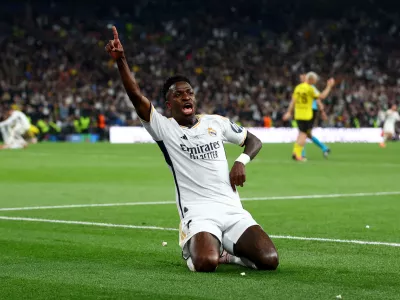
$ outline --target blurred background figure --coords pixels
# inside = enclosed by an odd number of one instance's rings
[[[397,105],[393,104],[390,109],[386,112],[385,119],[383,127],[383,140],[381,144],[379,145],[383,148],[386,147],[386,141],[388,140],[392,140],[395,134],[395,126],[396,122],[400,121],[400,117],[398,112],[397,109]]]
[[[4,144],[1,149],[19,149],[28,147],[28,142],[23,138],[27,136],[31,126],[29,120],[25,114],[20,111],[12,109],[9,109],[5,115],[6,119],[2,122],[0,122],[0,131],[2,135],[4,140]]]

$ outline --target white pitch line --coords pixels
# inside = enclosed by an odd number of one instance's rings
[[[130,229],[144,229],[155,230],[174,231],[178,231],[178,229],[174,228],[167,228],[152,226],[144,226],[126,225],[122,224],[102,223],[92,222],[78,221],[60,220],[48,219],[34,218],[16,217],[12,217],[0,216],[0,220],[21,221],[36,222],[53,223],[66,224],[83,225],[103,227],[129,228]]]
[[[0,216],[0,220],[17,221],[39,222],[48,223],[66,224],[81,225],[103,227],[123,228],[128,229],[143,229],[150,230],[173,231],[178,231],[178,228],[159,227],[153,226],[146,226],[126,225],[122,224],[102,223],[93,222],[77,221],[62,220],[44,219],[36,218],[14,217]],[[269,235],[271,238],[280,239],[298,240],[313,241],[323,242],[342,243],[384,246],[395,247],[400,247],[400,243],[379,242],[375,241],[350,240],[334,239],[325,238],[305,237],[301,237],[286,235]]]
[[[339,194],[326,194],[312,195],[278,196],[259,197],[241,198],[242,201],[262,201],[285,200],[293,200],[310,199],[333,198],[352,197],[375,196],[400,195],[400,191],[393,191],[391,192],[381,192],[361,193]],[[34,210],[57,209],[74,208],[97,207],[131,206],[159,205],[174,204],[177,202],[173,201],[158,201],[156,202],[137,202],[115,203],[107,203],[103,204],[99,203],[91,204],[73,204],[69,205],[49,206],[32,206],[24,207],[4,208],[0,208],[0,211],[15,211]]]

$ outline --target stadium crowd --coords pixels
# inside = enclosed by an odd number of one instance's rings
[[[15,105],[26,113],[42,132],[104,132],[111,125],[140,125],[137,115],[132,108],[119,80],[117,67],[104,51],[105,43],[112,38],[110,27],[116,25],[134,73],[144,92],[153,102],[157,109],[167,114],[160,92],[164,79],[173,74],[182,73],[189,77],[196,88],[199,113],[215,113],[223,115],[246,126],[293,126],[282,121],[282,116],[288,106],[293,88],[298,83],[300,73],[313,70],[322,76],[318,87],[323,88],[328,77],[335,76],[337,84],[331,95],[325,102],[328,121],[320,125],[334,127],[367,127],[380,126],[382,112],[392,103],[400,103],[400,40],[399,15],[365,5],[365,12],[352,8],[338,15],[322,11],[318,18],[314,18],[305,4],[284,4],[273,1],[230,1],[229,7],[209,0],[184,2],[180,0],[158,1],[141,0],[129,5],[121,0],[119,6],[91,8],[89,2],[77,8],[66,2],[35,1],[34,5],[1,4],[0,45],[2,56],[0,67],[0,104],[4,113],[6,105]]]

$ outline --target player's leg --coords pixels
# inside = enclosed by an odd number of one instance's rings
[[[221,243],[222,237],[222,231],[217,223],[208,219],[190,218],[190,219],[182,221],[180,225],[180,245],[182,249],[182,255],[191,271],[206,272],[212,272],[216,270],[222,249]]]
[[[330,151],[330,149],[316,137],[314,136],[310,133],[311,137],[310,138],[315,145],[317,145],[323,152],[325,156],[325,153],[329,153]]]
[[[6,145],[10,143],[11,135],[11,131],[9,126],[2,126],[0,127],[3,140],[4,144]]]
[[[27,147],[28,143],[27,142],[23,137],[27,131],[27,129],[20,124],[17,124],[13,130],[12,129],[12,133],[14,144],[14,148],[16,149],[23,148]]]
[[[231,256],[227,255],[227,259],[230,263],[234,263],[249,267],[256,269],[269,270],[273,270],[277,268],[278,264],[278,255],[273,242],[247,211],[241,208],[235,210],[229,212],[230,220],[225,224],[227,228],[224,232],[222,242],[223,247]]]
[[[278,268],[279,262],[278,254],[276,249],[272,241],[269,237],[259,225],[254,225],[250,227],[243,233],[234,246],[235,255],[246,259],[250,261],[255,265],[257,269],[262,270],[274,270]]]
[[[307,136],[307,121],[303,121],[297,120],[298,127],[299,129],[299,133],[296,141],[294,145],[292,158],[296,160],[301,161],[303,160],[302,156],[302,152],[306,142]]]
[[[304,145],[302,152],[302,158],[306,158],[306,149]]]
[[[386,147],[386,143],[389,139],[389,141],[392,140],[393,135],[392,134],[391,132],[384,132],[383,135],[383,139],[381,143],[380,142],[380,147],[384,148]]]
[[[194,271],[201,272],[214,272],[217,268],[220,256],[221,245],[219,241],[215,236],[208,232],[199,232],[192,237],[188,242],[188,246],[190,254],[190,258],[188,260],[188,265],[190,269],[192,264]]]
[[[330,149],[316,137],[312,135],[312,128],[308,133],[308,138],[317,146],[321,149],[325,157],[327,157],[330,152]],[[317,126],[318,125],[319,115],[318,111],[313,111],[312,126],[313,128]]]

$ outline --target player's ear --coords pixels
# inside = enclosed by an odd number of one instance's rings
[[[166,101],[165,104],[168,109],[171,109],[171,105],[170,101]]]

